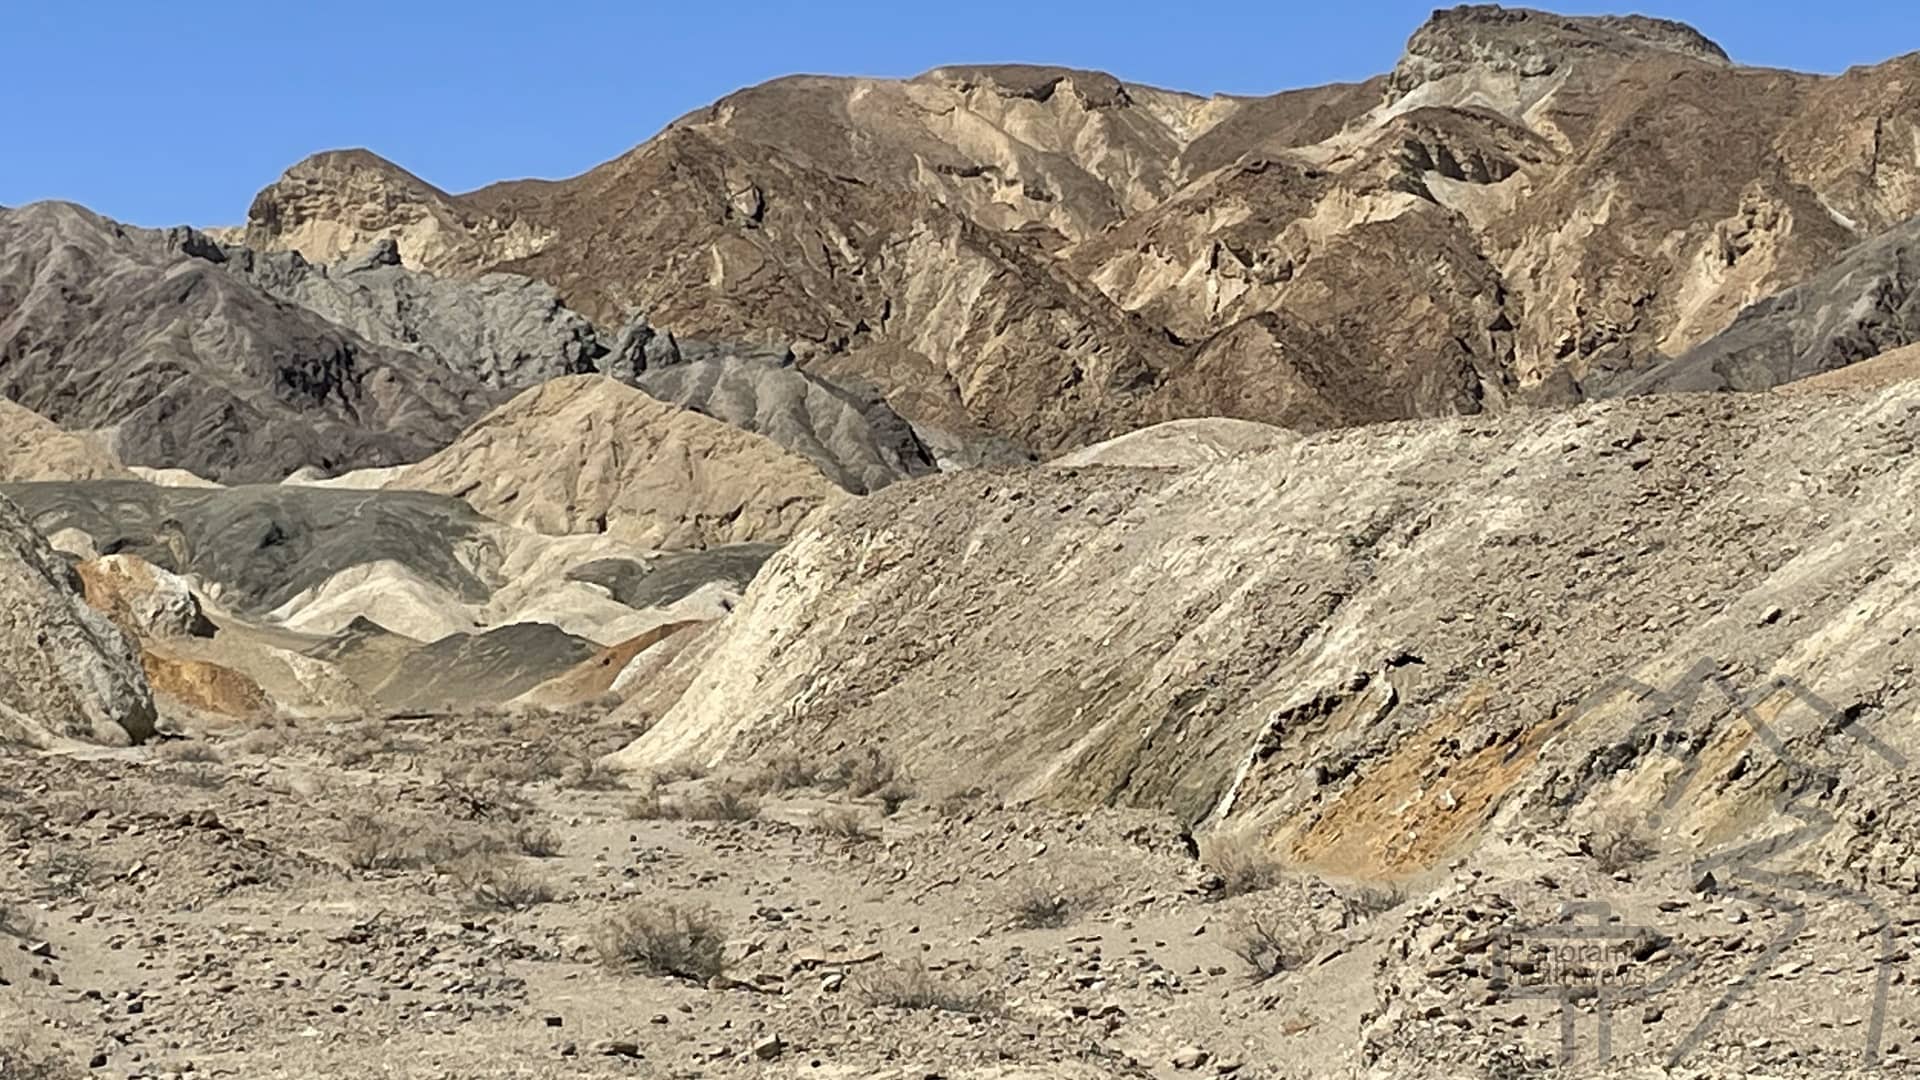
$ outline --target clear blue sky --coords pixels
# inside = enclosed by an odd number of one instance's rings
[[[1103,69],[1129,80],[1200,92],[1256,93],[1368,76],[1388,69],[1434,3],[1393,0],[1216,0],[1202,5],[1124,0],[823,0],[778,4],[747,0],[605,3],[511,0],[243,3],[232,0],[12,0],[0,22],[0,205],[63,197],[136,225],[222,224],[242,221],[253,193],[307,153],[364,145],[448,190],[467,190],[501,178],[574,175],[646,139],[672,119],[741,86],[795,71],[900,76],[952,62],[1026,61]],[[1689,21],[1745,63],[1830,72],[1920,48],[1920,26],[1910,2],[1827,0],[1812,19],[1805,4],[1769,0],[1625,0],[1617,5],[1571,0],[1546,6],[1571,13],[1635,10]]]

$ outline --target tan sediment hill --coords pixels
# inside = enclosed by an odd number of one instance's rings
[[[1913,268],[1920,259],[1920,219],[1919,215],[1858,244],[1803,281],[1744,309],[1726,330],[1669,362],[1653,361],[1619,373],[1616,382],[1603,388],[1609,394],[1709,390],[1760,390],[1835,371],[1920,341],[1920,283]]]
[[[1299,438],[1296,433],[1270,425],[1224,418],[1206,418],[1165,422],[1066,454],[1047,463],[1054,467],[1113,466],[1178,469],[1217,461],[1240,454],[1285,446]]]
[[[1920,343],[1897,348],[1847,366],[1782,385],[1779,389],[1788,392],[1842,390],[1879,387],[1920,377]]]
[[[615,688],[629,666],[642,654],[678,635],[691,633],[704,624],[690,621],[665,623],[625,641],[603,648],[585,660],[535,687],[514,700],[518,703],[553,708],[592,703],[618,697]]]
[[[473,426],[449,447],[388,480],[387,488],[427,491],[460,497],[480,512],[510,524],[547,534],[593,533],[653,548],[694,548],[785,537],[811,509],[841,495],[809,462],[764,438],[662,402],[614,380],[596,375],[555,379],[524,392]]]
[[[87,434],[68,432],[36,413],[4,398],[0,398],[0,482],[52,480],[131,479],[132,475],[105,444],[105,440]]]
[[[1189,470],[1049,470],[947,477],[897,488],[824,514],[767,564],[671,711],[616,760],[639,768],[670,761],[732,762],[853,745],[886,746],[914,771],[1059,804],[1164,806],[1194,826],[1258,825],[1287,860],[1338,875],[1391,876],[1425,871],[1482,842],[1496,816],[1551,833],[1609,804],[1641,807],[1678,783],[1665,756],[1631,739],[1600,768],[1594,757],[1625,736],[1619,715],[1595,714],[1555,734],[1583,698],[1619,674],[1662,685],[1704,657],[1742,686],[1790,674],[1852,714],[1893,720],[1916,702],[1913,578],[1920,522],[1912,501],[1920,392],[1909,382],[1871,393],[1642,398],[1550,414],[1401,424],[1335,433]],[[1667,823],[1681,845],[1738,833],[1785,779],[1781,764],[1767,756]],[[1837,768],[1852,799],[1903,819],[1910,780],[1873,757],[1844,758],[1818,724],[1791,727],[1791,751]],[[1832,837],[1807,859],[1836,859],[1853,844],[1869,875],[1894,873],[1904,857],[1877,826]],[[1749,733],[1718,701],[1687,728],[1714,761],[1730,763]],[[1914,733],[1883,724],[1880,732],[1911,754]]]

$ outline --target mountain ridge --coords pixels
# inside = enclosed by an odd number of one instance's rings
[[[746,88],[683,114],[646,142],[577,177],[446,195],[393,166],[390,182],[370,180],[367,156],[308,158],[261,192],[247,238],[262,249],[393,237],[410,263],[457,275],[503,268],[551,283],[569,303],[602,322],[640,312],[676,334],[789,340],[801,368],[874,386],[917,428],[1004,439],[1044,457],[1164,420],[1219,414],[1310,429],[1579,399],[1587,379],[1686,352],[1726,328],[1741,309],[1804,278],[1869,233],[1920,210],[1920,167],[1883,153],[1858,180],[1862,102],[1897,113],[1911,107],[1907,57],[1831,78],[1745,67],[1684,23],[1633,16],[1571,16],[1471,4],[1438,12],[1413,34],[1394,69],[1371,80],[1254,97],[1193,95],[1052,65],[943,64],[906,79],[796,74]],[[1434,250],[1450,253],[1432,281],[1396,284]],[[1402,291],[1353,301],[1354,281]],[[1330,389],[1315,372],[1348,372]]]

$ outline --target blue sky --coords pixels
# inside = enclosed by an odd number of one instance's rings
[[[1104,0],[976,0],[812,2],[530,3],[519,0],[287,3],[15,0],[0,21],[0,205],[63,197],[137,225],[222,224],[242,221],[252,194],[296,160],[320,149],[365,145],[448,190],[467,190],[501,178],[574,175],[648,138],[670,120],[739,87],[795,71],[900,76],[952,62],[1026,61],[1105,69],[1129,80],[1201,92],[1255,93],[1364,77],[1387,69],[1434,2],[1218,0],[1202,5]],[[1743,62],[1828,73],[1920,48],[1920,27],[1908,3],[1829,0],[1811,20],[1807,5],[1773,0],[1629,0],[1547,5],[1571,13],[1636,10],[1692,22]]]

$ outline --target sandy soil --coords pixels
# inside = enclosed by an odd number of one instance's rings
[[[1598,873],[1582,859],[1530,867],[1511,882],[1472,874],[1374,889],[1294,875],[1216,843],[1203,859],[1172,821],[1140,812],[1063,813],[996,806],[965,792],[924,788],[858,752],[839,762],[784,762],[747,779],[689,774],[621,781],[590,763],[632,735],[594,717],[498,715],[258,730],[213,741],[178,739],[148,748],[54,756],[0,748],[0,1027],[0,1075],[148,1077],[545,1077],[549,1076],[1066,1077],[1523,1076],[1547,1067],[1558,1042],[1557,1003],[1492,994],[1480,958],[1490,917],[1607,886],[1662,919],[1714,923],[1728,965],[1772,928],[1695,896],[1674,873]],[[1711,1045],[1714,1068],[1673,1075],[1820,1075],[1851,1059],[1864,1006],[1813,975],[1839,961],[1856,930],[1815,920],[1814,936],[1833,945],[1822,964],[1776,974]],[[719,968],[665,974],[608,958],[623,919],[704,916],[723,943]],[[1919,1011],[1900,965],[1883,1050],[1897,1068]],[[1276,929],[1286,970],[1265,980],[1238,953],[1254,926]],[[1636,1005],[1615,1039],[1619,1054],[1644,1050],[1649,1012]],[[1784,1024],[1812,1019],[1833,1037],[1824,1049],[1780,1037]]]

